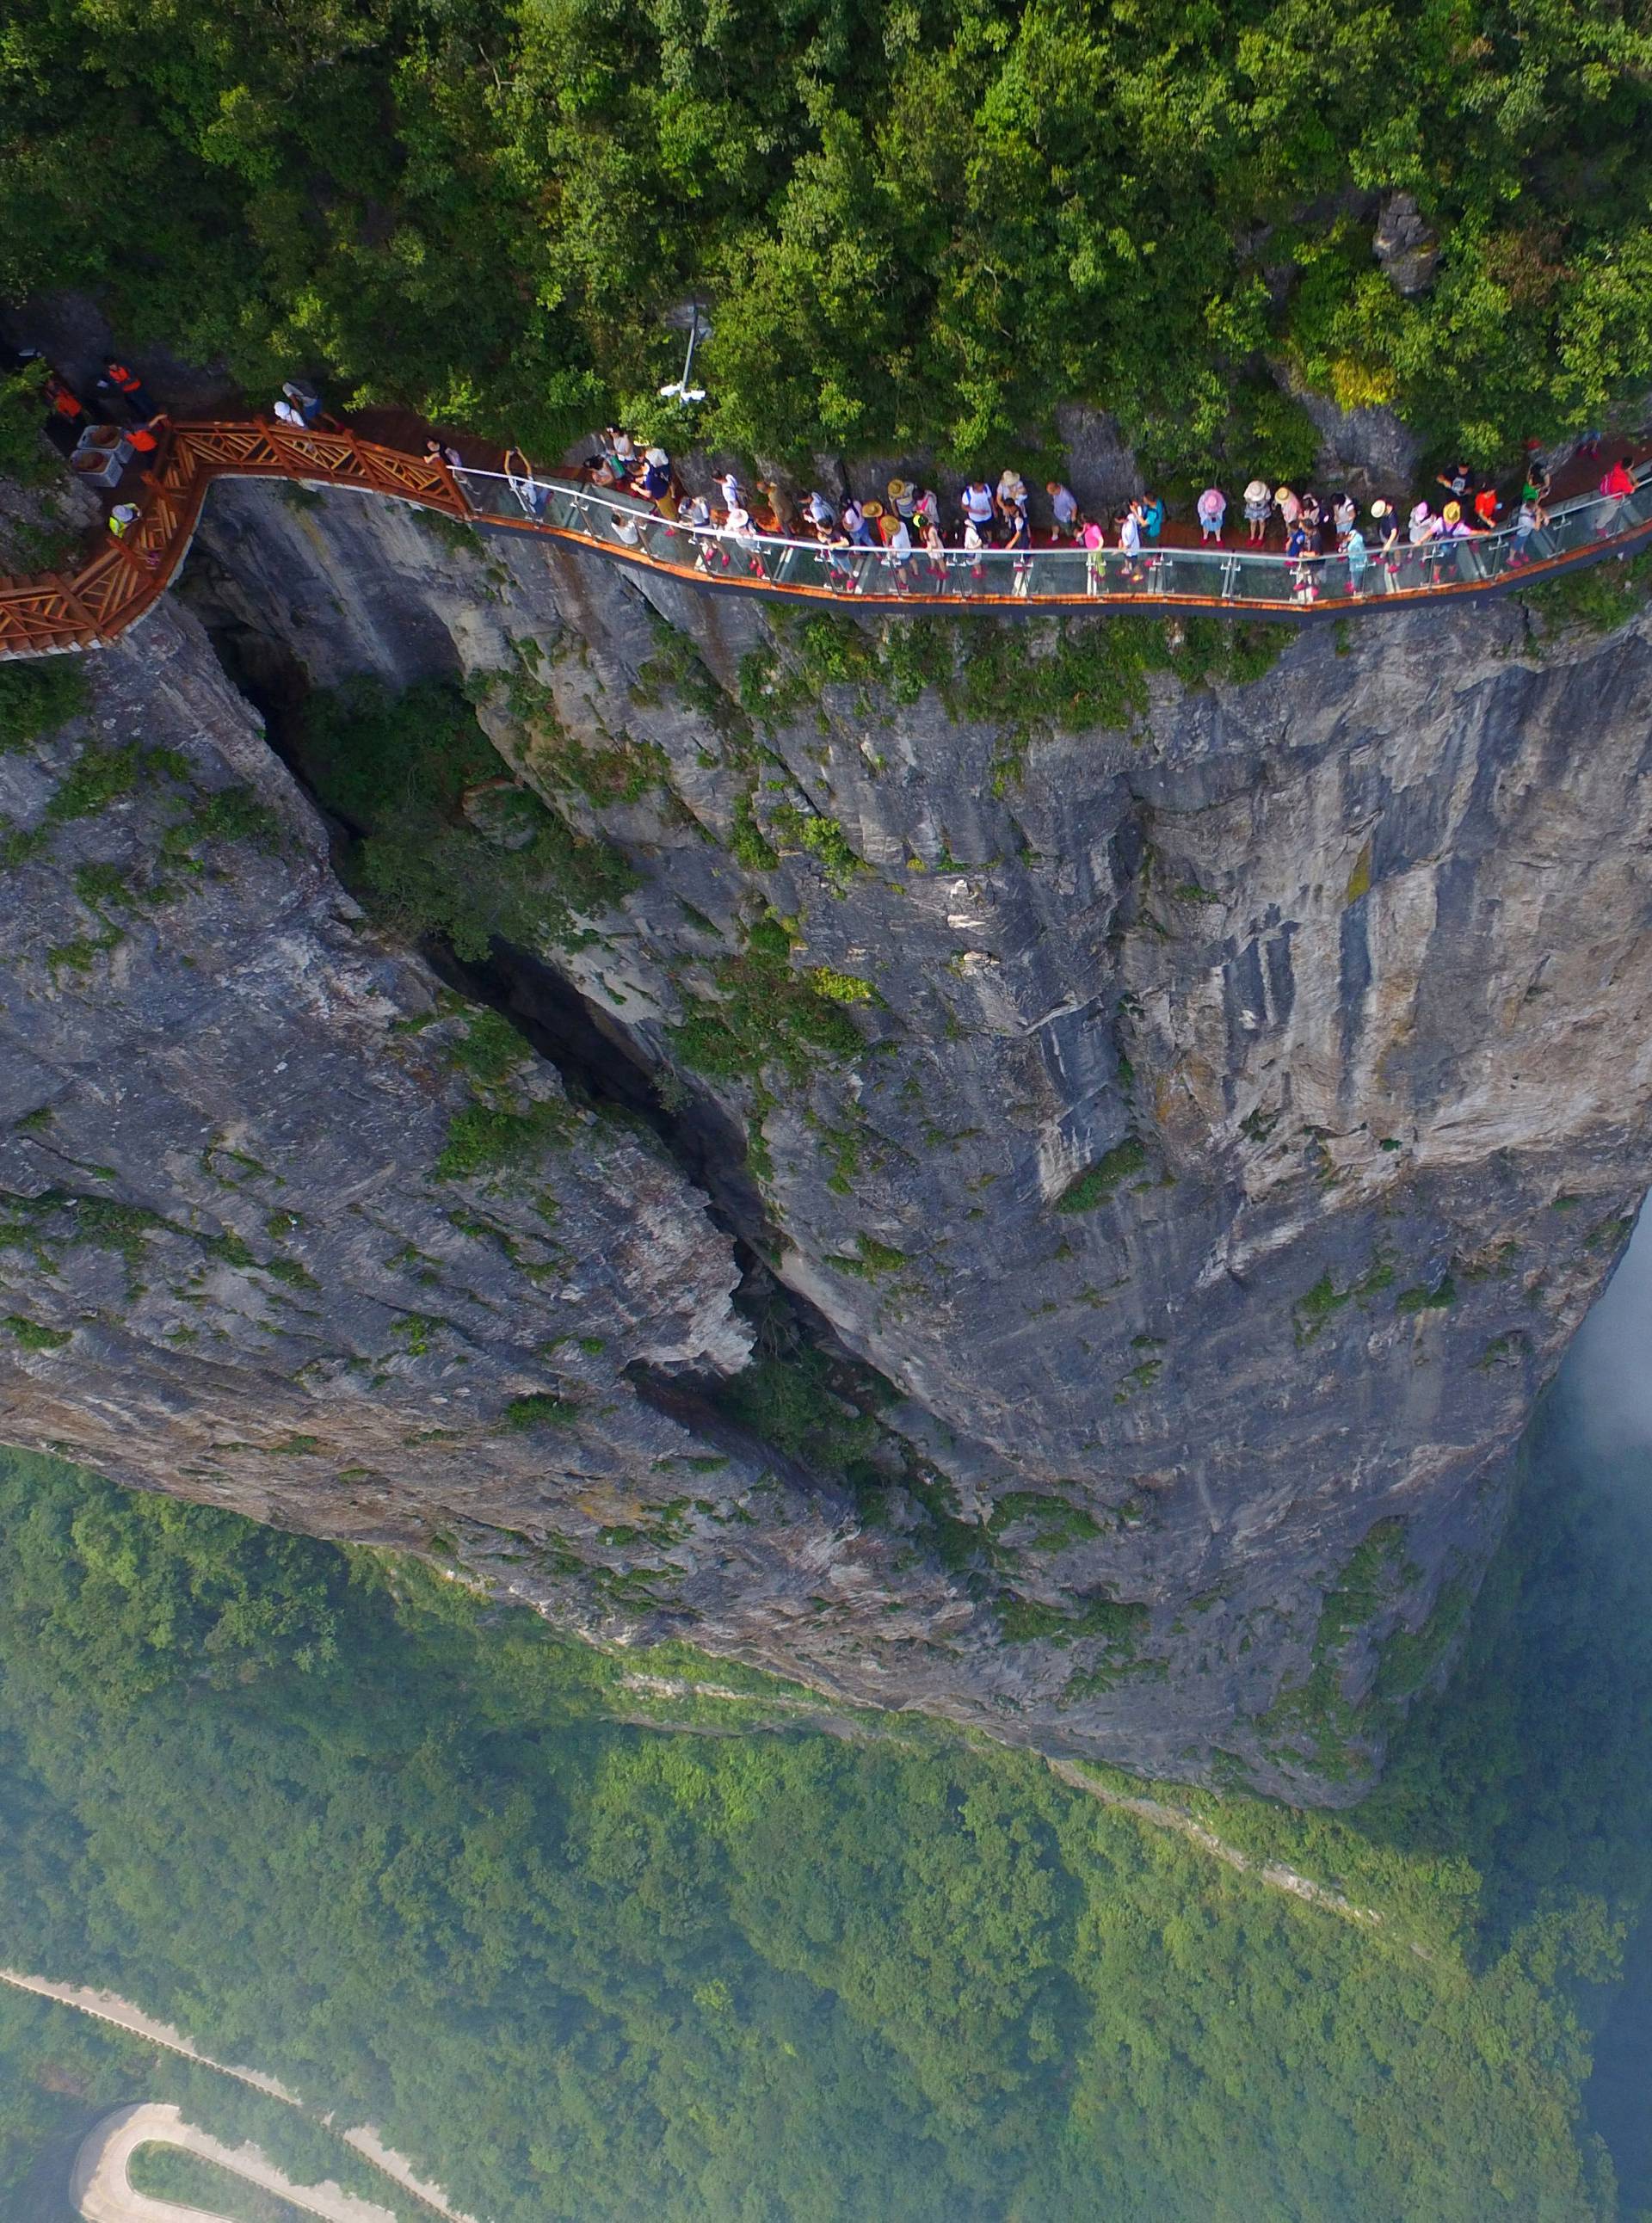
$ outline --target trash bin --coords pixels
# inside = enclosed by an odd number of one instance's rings
[[[89,427],[80,439],[70,460],[70,468],[84,483],[102,488],[115,487],[134,453],[130,444],[119,428],[110,425]]]

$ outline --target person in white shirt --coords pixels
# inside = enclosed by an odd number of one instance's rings
[[[972,481],[965,488],[961,504],[967,524],[974,525],[979,533],[984,535],[993,519],[994,512],[993,499],[991,490],[984,481]]]
[[[725,532],[734,538],[746,559],[749,570],[753,576],[763,577],[767,576],[762,560],[755,527],[749,512],[737,502],[728,509],[725,520]]]

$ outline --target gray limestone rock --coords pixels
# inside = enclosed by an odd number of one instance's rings
[[[188,621],[164,613],[99,665],[100,746],[173,746],[186,758],[9,873],[11,1298],[62,1345],[8,1351],[15,1433],[120,1474],[320,1531],[441,1551],[600,1637],[674,1632],[854,1699],[923,1707],[1024,1741],[1174,1775],[1232,1772],[1302,1798],[1352,1796],[1405,1697],[1444,1659],[1500,1524],[1510,1446],[1620,1247],[1648,1174],[1647,627],[1540,658],[1515,605],[1373,619],[1293,639],[1263,678],[1189,685],[1123,623],[914,627],[791,618],[505,536],[457,545],[407,511],[341,494],[299,506],[256,486],[214,494],[187,595],[239,656],[313,677],[466,675],[506,764],[633,863],[636,890],[569,946],[526,952],[678,1108],[676,1150],[569,1101],[550,1068],[525,1063],[510,1086],[566,1126],[528,1174],[453,1184],[434,1172],[474,1081],[426,967],[375,939],[331,878],[312,819]],[[716,1384],[742,1367],[735,1237],[822,1332],[893,1386],[858,1496],[759,1444],[718,1410]],[[74,875],[87,860],[151,875],[193,787],[245,783],[281,817],[280,845],[202,863],[78,970],[48,948],[99,937]],[[3,759],[14,821],[39,824],[76,739],[54,761]],[[73,1217],[106,1195],[154,1216],[122,1250]],[[269,1281],[278,1255],[315,1282]]]
[[[1426,292],[1432,282],[1441,251],[1436,236],[1422,217],[1415,197],[1408,191],[1397,191],[1384,198],[1372,239],[1372,251],[1388,280],[1403,296],[1416,297]]]

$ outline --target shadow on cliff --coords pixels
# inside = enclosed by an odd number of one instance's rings
[[[629,1364],[626,1376],[644,1401],[727,1452],[772,1468],[792,1488],[848,1506],[881,1508],[892,1482],[922,1487],[915,1474],[895,1474],[871,1413],[896,1392],[855,1363],[812,1305],[783,1287],[766,1263],[784,1242],[748,1167],[746,1133],[712,1099],[667,1089],[634,1039],[545,955],[495,933],[487,936],[485,954],[462,954],[439,933],[411,936],[430,970],[460,998],[497,1011],[555,1072],[574,1100],[653,1137],[678,1171],[703,1194],[708,1216],[728,1241],[741,1277],[734,1301],[753,1328],[754,1363],[735,1382]],[[370,903],[361,870],[361,847],[376,830],[349,815],[317,753],[312,713],[321,698],[304,665],[281,640],[243,622],[224,598],[198,592],[195,604],[225,674],[261,714],[268,741],[326,826],[337,874]],[[928,1514],[943,1555],[957,1543],[938,1506]],[[882,1468],[866,1455],[873,1447],[885,1452]]]
[[[1596,2026],[1597,2064],[1587,2094],[1590,2119],[1611,2148],[1628,2217],[1652,2206],[1652,1216],[1644,1214],[1623,1264],[1578,1336],[1528,1435],[1515,1517],[1484,1590],[1466,1654],[1447,1688],[1416,1710],[1397,1742],[1386,1780],[1351,1821],[1380,1841],[1422,1855],[1467,1857],[1483,1877],[1479,1947],[1489,1961],[1525,1925],[1549,1923],[1586,1942],[1575,1962],[1586,1974],[1589,1941],[1620,1924],[1628,1936],[1621,1987],[1579,1983],[1584,2019]]]

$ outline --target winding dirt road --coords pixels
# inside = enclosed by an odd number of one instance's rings
[[[305,2102],[274,2078],[254,2069],[223,2062],[200,2052],[187,2037],[113,1993],[0,1968],[0,1982],[41,1997],[125,2031],[262,2092],[286,2105],[303,2110]],[[440,2188],[419,2176],[406,2157],[388,2146],[371,2126],[338,2129],[330,2112],[318,2117],[344,2142],[405,2191],[451,2223],[475,2223],[475,2220],[453,2206]],[[203,2223],[202,2212],[161,2201],[108,2212],[123,2223]],[[345,2223],[395,2223],[388,2210],[355,2200]],[[344,2210],[315,2207],[313,2195],[300,2199],[290,2191],[281,2195],[317,2213],[338,2217]],[[205,2139],[206,2134],[190,2130],[190,2142]],[[204,2223],[224,2223],[224,2219],[206,2217]],[[127,2188],[128,2202],[140,2198]]]
[[[161,2103],[142,2103],[125,2107],[104,2118],[89,2132],[77,2153],[71,2176],[70,2198],[85,2223],[233,2223],[226,2219],[134,2190],[127,2176],[130,2157],[141,2146],[156,2142],[184,2148],[280,2197],[300,2210],[327,2219],[329,2223],[397,2223],[391,2211],[349,2194],[331,2182],[313,2186],[296,2186],[252,2144],[231,2149],[186,2121],[176,2106]]]

